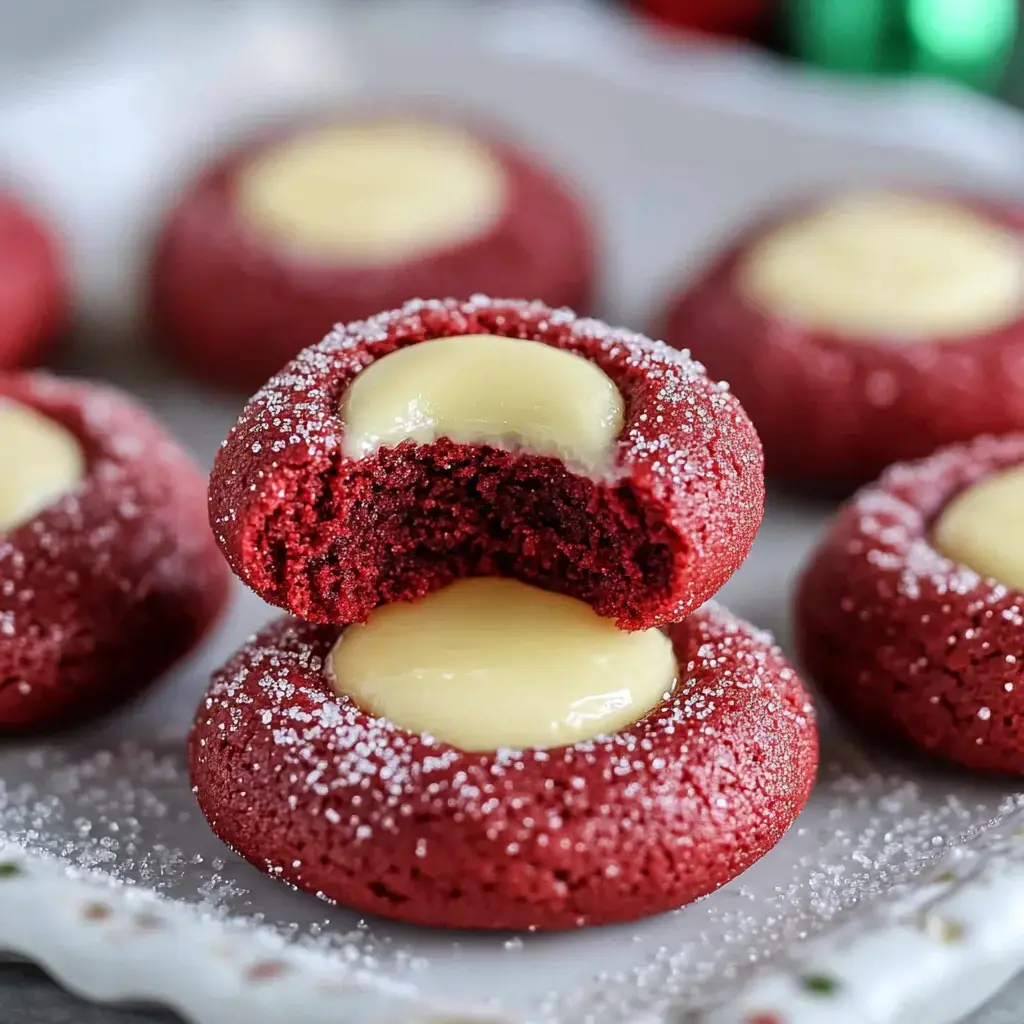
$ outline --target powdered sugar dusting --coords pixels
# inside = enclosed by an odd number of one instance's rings
[[[648,457],[652,471],[683,487],[689,478],[705,476],[716,467],[686,461],[680,454],[680,442],[666,427],[682,416],[687,424],[683,429],[697,438],[715,432],[720,422],[745,417],[725,385],[709,385],[702,365],[684,353],[630,330],[612,327],[593,318],[579,318],[569,309],[551,309],[538,302],[493,299],[477,295],[467,301],[414,299],[399,309],[335,328],[322,342],[307,349],[254,396],[235,429],[255,455],[267,446],[283,455],[292,447],[301,446],[307,456],[340,449],[343,425],[338,414],[338,399],[346,384],[397,339],[422,335],[433,337],[432,320],[444,322],[445,334],[476,333],[480,316],[488,316],[491,332],[542,339],[567,331],[567,349],[602,353],[596,361],[621,367],[655,384],[644,416],[628,419],[620,447]],[[338,384],[329,394],[320,382],[327,377]]]
[[[763,459],[756,431],[727,387],[712,382],[690,356],[638,334],[535,302],[494,300],[480,295],[470,300],[416,300],[394,311],[340,328],[303,352],[251,399],[220,452],[211,479],[211,517],[219,543],[237,575],[267,601],[316,621],[354,621],[408,589],[421,593],[448,579],[484,572],[495,557],[517,561],[525,581],[568,591],[628,629],[678,620],[714,593],[747,553],[763,514]],[[408,441],[356,459],[345,455],[342,405],[348,386],[366,366],[407,345],[462,334],[520,337],[552,346],[590,360],[617,386],[624,401],[624,424],[600,483],[524,454],[522,461],[490,446],[457,445],[446,438],[421,446]],[[558,512],[531,511],[542,545],[525,529],[490,535],[486,524],[513,513],[500,505],[532,473],[573,497],[558,500]],[[428,536],[413,544],[398,534],[431,533],[430,498],[412,494],[419,474],[431,475],[433,490],[445,489],[446,543],[433,546]],[[403,509],[372,535],[377,547],[360,540],[358,524],[380,514],[374,488],[383,488]],[[540,559],[541,546],[551,543],[558,556]],[[503,485],[477,485],[490,474]]]
[[[1014,616],[1020,613],[1020,599],[1002,585],[945,556],[934,546],[930,535],[933,522],[945,505],[957,494],[990,473],[1024,461],[1024,435],[999,438],[982,437],[968,444],[950,446],[919,462],[893,465],[876,485],[865,487],[855,498],[852,506],[857,532],[845,541],[849,554],[866,559],[884,574],[896,578],[896,593],[905,600],[916,601],[925,592],[931,595],[953,595],[971,600],[971,616],[985,609]]]
[[[58,422],[79,441],[85,461],[84,477],[30,520],[0,535],[0,662],[0,717],[6,729],[58,720],[66,704],[65,718],[94,713],[120,696],[129,696],[193,644],[220,608],[227,583],[225,571],[206,526],[203,478],[185,450],[124,394],[100,385],[59,380],[44,374],[12,374],[0,380],[0,400],[19,402]],[[159,629],[143,648],[131,631],[151,624],[154,616],[162,619]]]
[[[256,919],[295,941],[329,952],[372,976],[400,978],[432,992],[463,993],[468,1003],[480,1000],[480,987],[472,987],[465,976],[483,955],[509,979],[492,1008],[510,1017],[549,1022],[625,1022],[667,1004],[691,1006],[724,994],[758,965],[846,918],[857,905],[877,906],[881,893],[892,895],[959,841],[988,844],[1013,831],[1024,797],[988,783],[914,772],[892,760],[866,755],[833,737],[813,804],[776,851],[725,890],[681,912],[632,926],[559,937],[557,949],[578,967],[576,984],[546,993],[543,964],[552,954],[552,939],[522,934],[506,949],[507,937],[488,939],[409,930],[335,909],[263,878],[216,842],[195,808],[178,742],[161,750],[132,745],[105,749],[45,747],[28,758],[8,751],[0,754],[0,836],[28,849],[47,850],[69,863],[202,904],[206,913],[233,919]]]
[[[1024,713],[1016,692],[1023,658],[1024,595],[942,555],[931,539],[933,524],[949,501],[984,476],[1024,462],[1024,435],[982,437],[964,445],[951,446],[926,459],[893,467],[876,483],[864,489],[841,512],[806,570],[800,601],[805,660],[838,707],[869,730],[883,730],[922,750],[979,770],[1018,773],[1023,770]]]
[[[385,778],[396,800],[387,802],[384,818],[363,822],[369,829],[393,827],[391,811],[407,815],[413,809],[399,801],[410,792],[432,791],[434,775],[443,776],[446,782],[434,790],[450,812],[483,813],[500,798],[501,784],[494,782],[532,762],[551,770],[556,759],[566,766],[599,764],[605,777],[654,777],[665,764],[652,732],[671,732],[707,718],[736,690],[769,691],[768,706],[802,723],[813,711],[807,702],[795,707],[786,691],[795,677],[791,668],[770,664],[780,656],[769,633],[755,630],[712,602],[703,612],[713,624],[716,641],[702,644],[688,663],[679,665],[684,681],[639,727],[553,750],[500,750],[493,756],[468,755],[425,735],[414,737],[385,719],[365,715],[351,701],[334,695],[325,676],[317,685],[295,686],[296,669],[301,676],[325,675],[324,642],[331,630],[295,622],[284,629],[250,637],[238,666],[217,679],[206,700],[207,708],[219,708],[227,714],[232,730],[242,730],[247,716],[243,706],[252,704],[250,677],[255,678],[266,703],[260,721],[273,727],[274,743],[286,752],[286,763],[301,770],[302,786],[324,796],[332,786],[362,786],[368,777]],[[697,675],[702,681],[698,688],[686,682]],[[324,763],[325,740],[332,761]],[[452,767],[464,768],[452,777]],[[637,799],[646,799],[638,786]]]

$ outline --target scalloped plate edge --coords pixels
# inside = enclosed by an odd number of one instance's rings
[[[226,1020],[243,1020],[251,1024],[291,1024],[300,1006],[303,1022],[333,1024],[342,1019],[378,1024],[439,1024],[440,1018],[452,1019],[452,1010],[423,1003],[412,985],[382,981],[326,952],[292,944],[269,927],[227,919],[201,906],[171,901],[150,890],[117,882],[101,874],[72,868],[55,858],[26,852],[17,845],[0,843],[0,949],[36,962],[69,990],[94,1001],[157,1004],[171,1009],[194,1024],[221,1024]],[[495,1024],[483,1016],[475,1023],[459,1010],[458,1019],[465,1024]]]

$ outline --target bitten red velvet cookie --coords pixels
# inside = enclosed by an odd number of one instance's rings
[[[14,197],[0,193],[0,370],[30,365],[43,359],[48,353],[67,315],[67,287],[57,243],[45,226]]]
[[[115,390],[90,383],[62,381],[48,375],[0,375],[0,636],[0,734],[76,723],[135,694],[191,649],[205,633],[225,603],[230,576],[205,522],[205,481],[189,457],[144,411]]]
[[[152,305],[155,327],[167,348],[198,377],[229,387],[252,390],[294,357],[310,337],[321,337],[337,323],[366,317],[420,295],[453,295],[465,298],[476,292],[540,297],[551,304],[587,308],[592,293],[595,258],[591,227],[574,193],[551,172],[511,146],[454,124],[398,117],[364,118],[298,128],[246,145],[213,164],[191,186],[169,218],[158,244],[152,278]]]
[[[670,344],[693,351],[713,376],[727,380],[748,411],[763,441],[768,475],[803,489],[842,492],[871,479],[894,461],[925,456],[939,446],[986,433],[1007,433],[1024,427],[1024,213],[1018,207],[949,195],[896,192],[838,194],[754,226],[671,304],[660,330]]]
[[[800,583],[796,610],[801,658],[825,695],[847,718],[874,735],[908,744],[922,751],[977,770],[1024,774],[1024,601],[1024,434],[998,438],[984,437],[964,445],[951,446],[926,459],[893,467],[844,507],[810,561]]]
[[[210,515],[215,533],[235,573],[264,599],[307,620],[357,622],[379,605],[414,598],[463,576],[510,576],[579,598],[628,629],[677,621],[719,589],[747,555],[763,513],[763,467],[758,437],[736,399],[687,357],[639,335],[543,305],[479,298],[469,301],[422,301],[340,329],[304,352],[251,400],[218,456],[210,482]]]
[[[190,768],[196,796],[215,833],[256,866],[289,883],[363,912],[428,926],[482,929],[564,929],[630,920],[678,907],[716,889],[751,865],[780,839],[809,796],[817,759],[817,731],[807,693],[770,638],[711,604],[666,631],[622,632],[578,601],[507,580],[463,580],[418,602],[377,610],[365,626],[338,627],[282,619],[251,640],[216,676],[190,736]],[[615,708],[606,689],[619,673],[618,684],[639,699],[630,709]],[[645,690],[630,683],[657,681],[667,659],[677,678]],[[578,670],[574,674],[546,669],[552,655]],[[589,687],[604,698],[599,710],[580,697]],[[530,737],[548,740],[519,748],[508,742]],[[600,720],[581,724],[579,718],[588,707]],[[513,675],[529,698],[516,701]],[[396,721],[439,729],[402,728]]]

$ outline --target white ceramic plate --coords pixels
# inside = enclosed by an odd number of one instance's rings
[[[882,757],[844,739],[826,721],[821,779],[810,805],[782,844],[744,876],[700,904],[644,923],[562,936],[444,934],[366,920],[275,884],[225,850],[207,829],[190,795],[181,742],[210,670],[271,613],[240,590],[233,613],[214,638],[147,699],[111,720],[49,745],[7,743],[0,750],[0,947],[36,959],[89,997],[159,1000],[200,1022],[267,1024],[297,1020],[426,1021],[454,1013],[486,1020],[669,1021],[712,1014],[713,1021],[943,1023],[970,1011],[1024,964],[1024,881],[1014,839],[1024,795],[1013,788]],[[0,97],[0,158],[67,227],[87,318],[71,368],[111,377],[137,392],[208,464],[240,402],[195,389],[146,353],[135,326],[146,239],[160,205],[185,168],[253,119],[350,95],[435,97],[481,110],[576,177],[600,214],[606,242],[606,316],[643,329],[665,291],[747,216],[808,187],[846,181],[909,180],[1003,191],[1020,188],[1024,130],[1015,115],[957,92],[923,85],[882,96],[877,86],[843,86],[824,94],[821,84],[742,53],[665,48],[572,5],[545,14],[492,2],[467,11],[448,4],[426,19],[422,1],[386,23],[378,5],[342,28],[302,9],[225,11],[198,31],[181,18],[130,25],[98,53],[56,70],[46,89]],[[824,524],[827,510],[774,500],[751,558],[720,595],[734,610],[787,639],[788,594],[795,571]]]

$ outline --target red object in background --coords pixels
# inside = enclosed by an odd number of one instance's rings
[[[672,27],[728,35],[751,35],[764,24],[768,11],[776,5],[770,0],[629,0],[630,5],[637,10],[663,24]]]
[[[57,243],[44,224],[11,195],[0,192],[0,370],[33,365],[45,358],[66,320],[68,303],[66,279]]]

